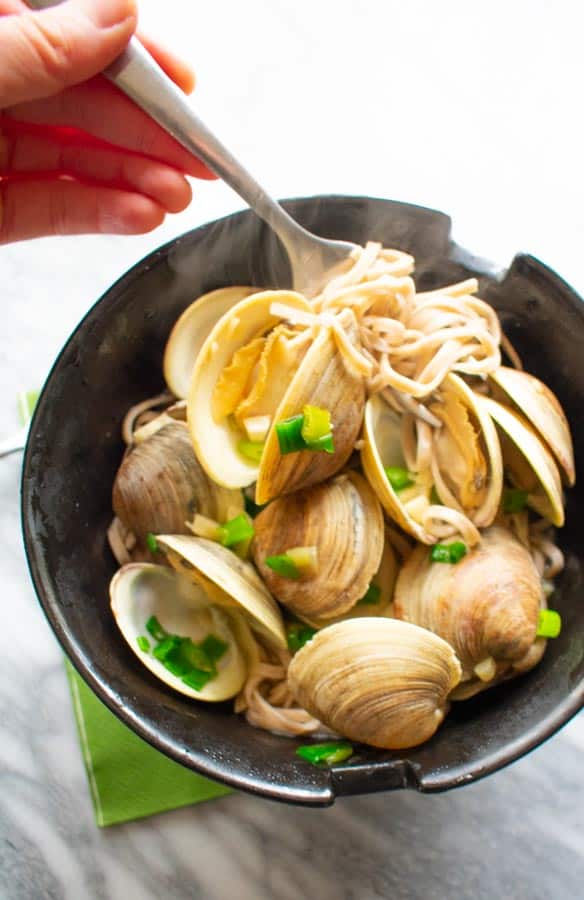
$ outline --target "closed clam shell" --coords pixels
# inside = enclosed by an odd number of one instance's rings
[[[430,632],[411,624],[393,619],[376,617],[351,619],[323,628],[294,656],[288,670],[289,685],[300,705],[338,734],[355,741],[386,749],[403,749],[415,746],[429,739],[440,725],[448,709],[448,695],[460,680],[460,666],[453,650],[445,641]]]
[[[528,492],[527,504],[559,528],[564,524],[564,514],[561,478],[553,457],[536,432],[524,418],[506,406],[485,396],[477,396],[477,400],[494,421],[499,429],[503,460],[503,464],[510,475],[516,487],[524,489]]]
[[[196,359],[207,337],[220,318],[237,303],[256,291],[256,288],[241,286],[230,286],[212,291],[201,296],[187,307],[173,326],[165,348],[163,360],[163,370],[166,383],[176,397],[186,400]]]
[[[463,681],[477,681],[474,667],[491,658],[496,668],[483,686],[487,686],[497,675],[513,666],[520,666],[532,650],[535,641],[542,591],[540,578],[528,551],[508,530],[495,525],[482,533],[481,543],[455,564],[433,562],[427,547],[417,546],[403,565],[397,579],[394,597],[394,613],[398,618],[430,630],[445,640],[454,648],[463,668]]]
[[[186,423],[171,420],[167,424],[132,448],[123,459],[114,482],[112,503],[115,513],[132,532],[142,539],[149,533],[189,533],[186,524],[197,513],[222,522],[244,510],[242,492],[223,488],[210,480],[195,456]]]
[[[291,291],[265,291],[246,298],[226,313],[210,333],[197,358],[188,398],[188,422],[197,456],[213,481],[228,487],[244,487],[256,482],[256,502],[262,504],[277,496],[324,480],[342,468],[351,453],[360,428],[365,395],[363,377],[352,374],[345,364],[328,329],[322,328],[315,338],[308,330],[296,332],[281,325],[282,319],[269,313],[273,302],[309,313],[313,310],[304,296]],[[335,453],[304,451],[281,455],[275,425],[282,420],[301,413],[305,405],[324,407],[331,413]],[[238,443],[245,435],[233,423],[233,415],[224,413],[234,405],[217,403],[215,393],[225,372],[235,365],[237,359],[241,368],[224,387],[241,394],[237,402],[249,401],[261,372],[263,391],[256,399],[252,416],[266,416],[270,423],[259,463],[246,458],[238,449]],[[261,340],[277,328],[281,328],[279,351],[274,357],[269,355],[274,348],[273,342]]]
[[[500,367],[489,377],[501,390],[505,399],[521,412],[547,445],[563,471],[567,484],[571,486],[575,483],[575,471],[573,447],[569,426],[562,408],[556,396],[543,382],[528,373],[507,367]]]
[[[254,561],[271,593],[293,613],[312,622],[322,623],[351,609],[364,594],[379,568],[384,544],[384,523],[380,504],[371,488],[362,476],[352,471],[326,482],[272,501],[254,520],[255,536],[252,547]],[[297,546],[313,546],[317,547],[318,567],[317,573],[292,580],[277,574],[265,562],[267,557],[284,553],[289,549]]]
[[[240,612],[249,623],[251,628],[273,646],[284,649],[287,645],[282,615],[275,601],[251,564],[240,559],[225,547],[203,538],[179,535],[156,535],[157,544],[166,553],[168,560],[174,569],[202,586],[206,593],[214,603]]]
[[[116,622],[128,645],[140,660],[155,676],[175,690],[189,697],[210,702],[219,702],[234,697],[241,689],[247,676],[248,664],[244,648],[253,641],[246,624],[237,613],[231,613],[214,606],[201,588],[167,567],[145,563],[131,563],[121,568],[114,576],[110,585],[111,608]],[[152,643],[145,626],[151,616],[155,616],[168,633],[190,638],[198,643],[211,634],[225,642],[229,647],[217,663],[217,675],[199,690],[195,690],[169,671],[151,652],[142,650],[137,643],[138,637],[145,637]]]

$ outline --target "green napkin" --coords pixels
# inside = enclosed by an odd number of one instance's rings
[[[93,693],[67,660],[66,665],[80,741],[98,826],[108,826],[189,805],[231,793],[231,789],[209,780],[178,764],[154,749],[123,724]],[[22,425],[26,424],[32,415],[38,396],[37,390],[18,394],[18,408]]]
[[[122,723],[93,693],[68,661],[67,670],[81,745],[98,826],[107,826],[200,802],[230,793],[231,789],[203,777],[171,760],[150,746]]]

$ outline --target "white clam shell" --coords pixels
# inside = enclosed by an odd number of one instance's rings
[[[202,585],[206,593],[215,603],[240,612],[254,630],[273,646],[284,649],[287,645],[283,621],[279,608],[252,565],[240,559],[233,553],[221,545],[202,538],[179,535],[157,535],[156,539],[159,546],[166,554],[173,568]]]
[[[237,303],[257,290],[256,288],[240,286],[231,286],[212,291],[200,297],[187,307],[173,326],[164,351],[163,364],[164,377],[169,388],[179,398],[186,400],[196,359],[207,337],[221,317]]]
[[[575,483],[575,470],[572,440],[567,419],[559,402],[551,390],[542,382],[534,376],[522,371],[506,367],[500,367],[489,376],[493,382],[503,391],[507,398],[526,418],[546,443],[563,471],[567,484],[571,486]]]
[[[477,395],[477,400],[492,418],[510,444],[508,452],[518,452],[533,474],[536,485],[535,490],[529,488],[528,504],[557,527],[564,525],[564,511],[561,478],[553,457],[545,444],[539,439],[538,435],[525,419],[509,408],[487,397]],[[506,460],[506,451],[503,445],[503,463],[510,465],[510,460]]]
[[[429,739],[440,725],[448,709],[448,696],[460,679],[461,669],[452,647],[439,637],[415,625],[389,618],[352,618],[324,628],[294,655],[288,671],[289,684],[300,705],[334,731],[352,740],[387,749],[402,749],[415,746]]]
[[[247,678],[248,666],[245,653],[240,644],[253,639],[245,635],[248,626],[234,615],[213,605],[202,589],[167,567],[145,563],[132,563],[123,567],[114,575],[110,587],[111,608],[116,622],[128,645],[141,661],[155,676],[178,692],[195,699],[211,702],[219,702],[237,696]],[[137,637],[146,636],[154,644],[144,625],[154,615],[168,632],[200,642],[211,633],[228,644],[228,649],[217,663],[218,674],[199,691],[193,689],[166,669],[152,654],[142,651],[137,644]]]

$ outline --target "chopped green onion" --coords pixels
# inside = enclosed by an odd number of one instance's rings
[[[433,562],[437,562],[454,564],[459,562],[467,553],[468,549],[465,543],[461,541],[456,541],[449,544],[435,544],[431,550],[430,557]]]
[[[275,555],[268,557],[264,560],[265,564],[280,576],[290,579],[300,579],[301,573],[291,558],[286,553],[278,555]]]
[[[161,640],[153,650],[153,654],[155,658],[164,663],[171,652],[175,650],[178,646],[179,637],[175,635],[168,635]]]
[[[306,445],[302,435],[302,429],[304,421],[304,416],[300,414],[279,422],[275,426],[279,444],[280,452],[282,455],[306,449]]]
[[[247,459],[255,463],[259,463],[265,446],[264,442],[255,442],[248,440],[240,440],[237,445],[237,448],[240,454]]]
[[[150,552],[154,554],[158,552],[158,546],[156,538],[154,534],[148,533],[146,537],[146,543],[148,548]]]
[[[276,424],[276,431],[278,438],[280,451],[282,455],[303,450],[322,451],[329,453],[334,453],[334,443],[330,425],[328,431],[310,440],[304,438],[305,414],[299,414]],[[316,407],[304,407],[310,409],[316,410],[320,413],[326,413],[330,416],[327,410],[321,410]],[[318,426],[312,429],[312,433],[318,433]]]
[[[539,617],[536,636],[546,638],[554,638],[558,637],[561,631],[562,623],[560,614],[555,610],[542,609],[539,613]]]
[[[287,549],[286,554],[288,557],[303,575],[315,575],[318,571],[318,548],[313,545],[309,546],[300,546]]]
[[[323,451],[333,455],[335,448],[332,433],[329,433],[314,441],[306,442],[306,448],[312,451]]]
[[[241,513],[221,526],[220,533],[220,540],[223,546],[229,547],[253,537],[255,533],[253,526],[245,514]]]
[[[301,649],[316,633],[316,629],[302,623],[291,623],[287,628],[287,640],[288,648],[293,654]]]
[[[371,583],[368,588],[364,596],[360,599],[356,605],[373,605],[378,603],[381,596],[381,589],[378,585]]]
[[[136,640],[138,646],[141,651],[147,653],[150,651],[150,643],[147,637],[143,636],[139,636]]]
[[[31,391],[23,391],[18,393],[17,398],[19,416],[22,426],[27,425],[32,417],[40,392],[36,389]]]
[[[414,484],[414,480],[410,472],[406,468],[394,466],[390,466],[385,468],[385,473],[394,491],[398,492]]]
[[[314,765],[332,765],[340,763],[350,758],[354,753],[352,745],[346,742],[326,742],[326,743],[306,745],[296,748],[296,754]]]
[[[197,691],[203,690],[207,683],[215,677],[213,673],[206,672],[193,668],[187,674],[183,675],[181,679],[183,683]]]
[[[159,642],[168,637],[168,633],[162,626],[156,616],[152,615],[145,624],[145,628],[154,639]]]
[[[430,494],[430,503],[433,505],[442,505],[442,502],[435,485],[433,485]]]
[[[504,513],[509,514],[521,512],[527,506],[528,492],[523,490],[512,488],[505,488],[503,492],[503,509]]]
[[[201,649],[212,662],[216,662],[228,651],[229,644],[212,634],[209,634],[199,645]]]
[[[301,430],[301,435],[306,444],[310,445],[325,437],[332,436],[331,416],[329,411],[330,410],[310,405],[303,406],[303,422]]]
[[[244,501],[245,509],[247,513],[251,518],[255,518],[265,507],[268,504],[260,505],[256,504],[248,495],[244,493]]]

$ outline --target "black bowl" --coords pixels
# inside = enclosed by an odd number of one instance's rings
[[[44,387],[30,431],[23,473],[23,527],[30,568],[40,602],[68,657],[103,702],[140,736],[178,762],[229,785],[278,800],[309,805],[329,805],[340,795],[409,787],[434,792],[470,782],[504,766],[547,739],[582,707],[584,698],[584,605],[582,601],[584,480],[568,495],[567,524],[560,537],[568,561],[554,600],[565,622],[561,636],[550,643],[542,664],[526,676],[455,707],[440,730],[429,743],[403,754],[364,749],[347,764],[330,771],[317,770],[295,756],[295,742],[252,728],[225,704],[218,707],[195,703],[167,689],[140,665],[117,631],[108,606],[108,583],[115,567],[106,542],[106,529],[111,517],[111,485],[122,454],[120,423],[126,408],[162,388],[161,355],[170,327],[191,299],[211,289],[235,283],[286,287],[290,275],[280,246],[253,213],[246,211],[199,228],[153,253],[119,280],[88,313],[63,349]],[[584,399],[584,308],[579,297],[555,274],[533,257],[517,255],[507,273],[499,273],[450,241],[450,218],[436,211],[385,200],[336,196],[295,200],[284,205],[299,222],[320,235],[363,243],[372,238],[413,253],[417,259],[417,282],[426,288],[477,274],[481,279],[481,293],[497,308],[506,331],[534,374],[543,378],[558,395],[571,422],[578,462],[584,460],[584,429],[580,415]]]

